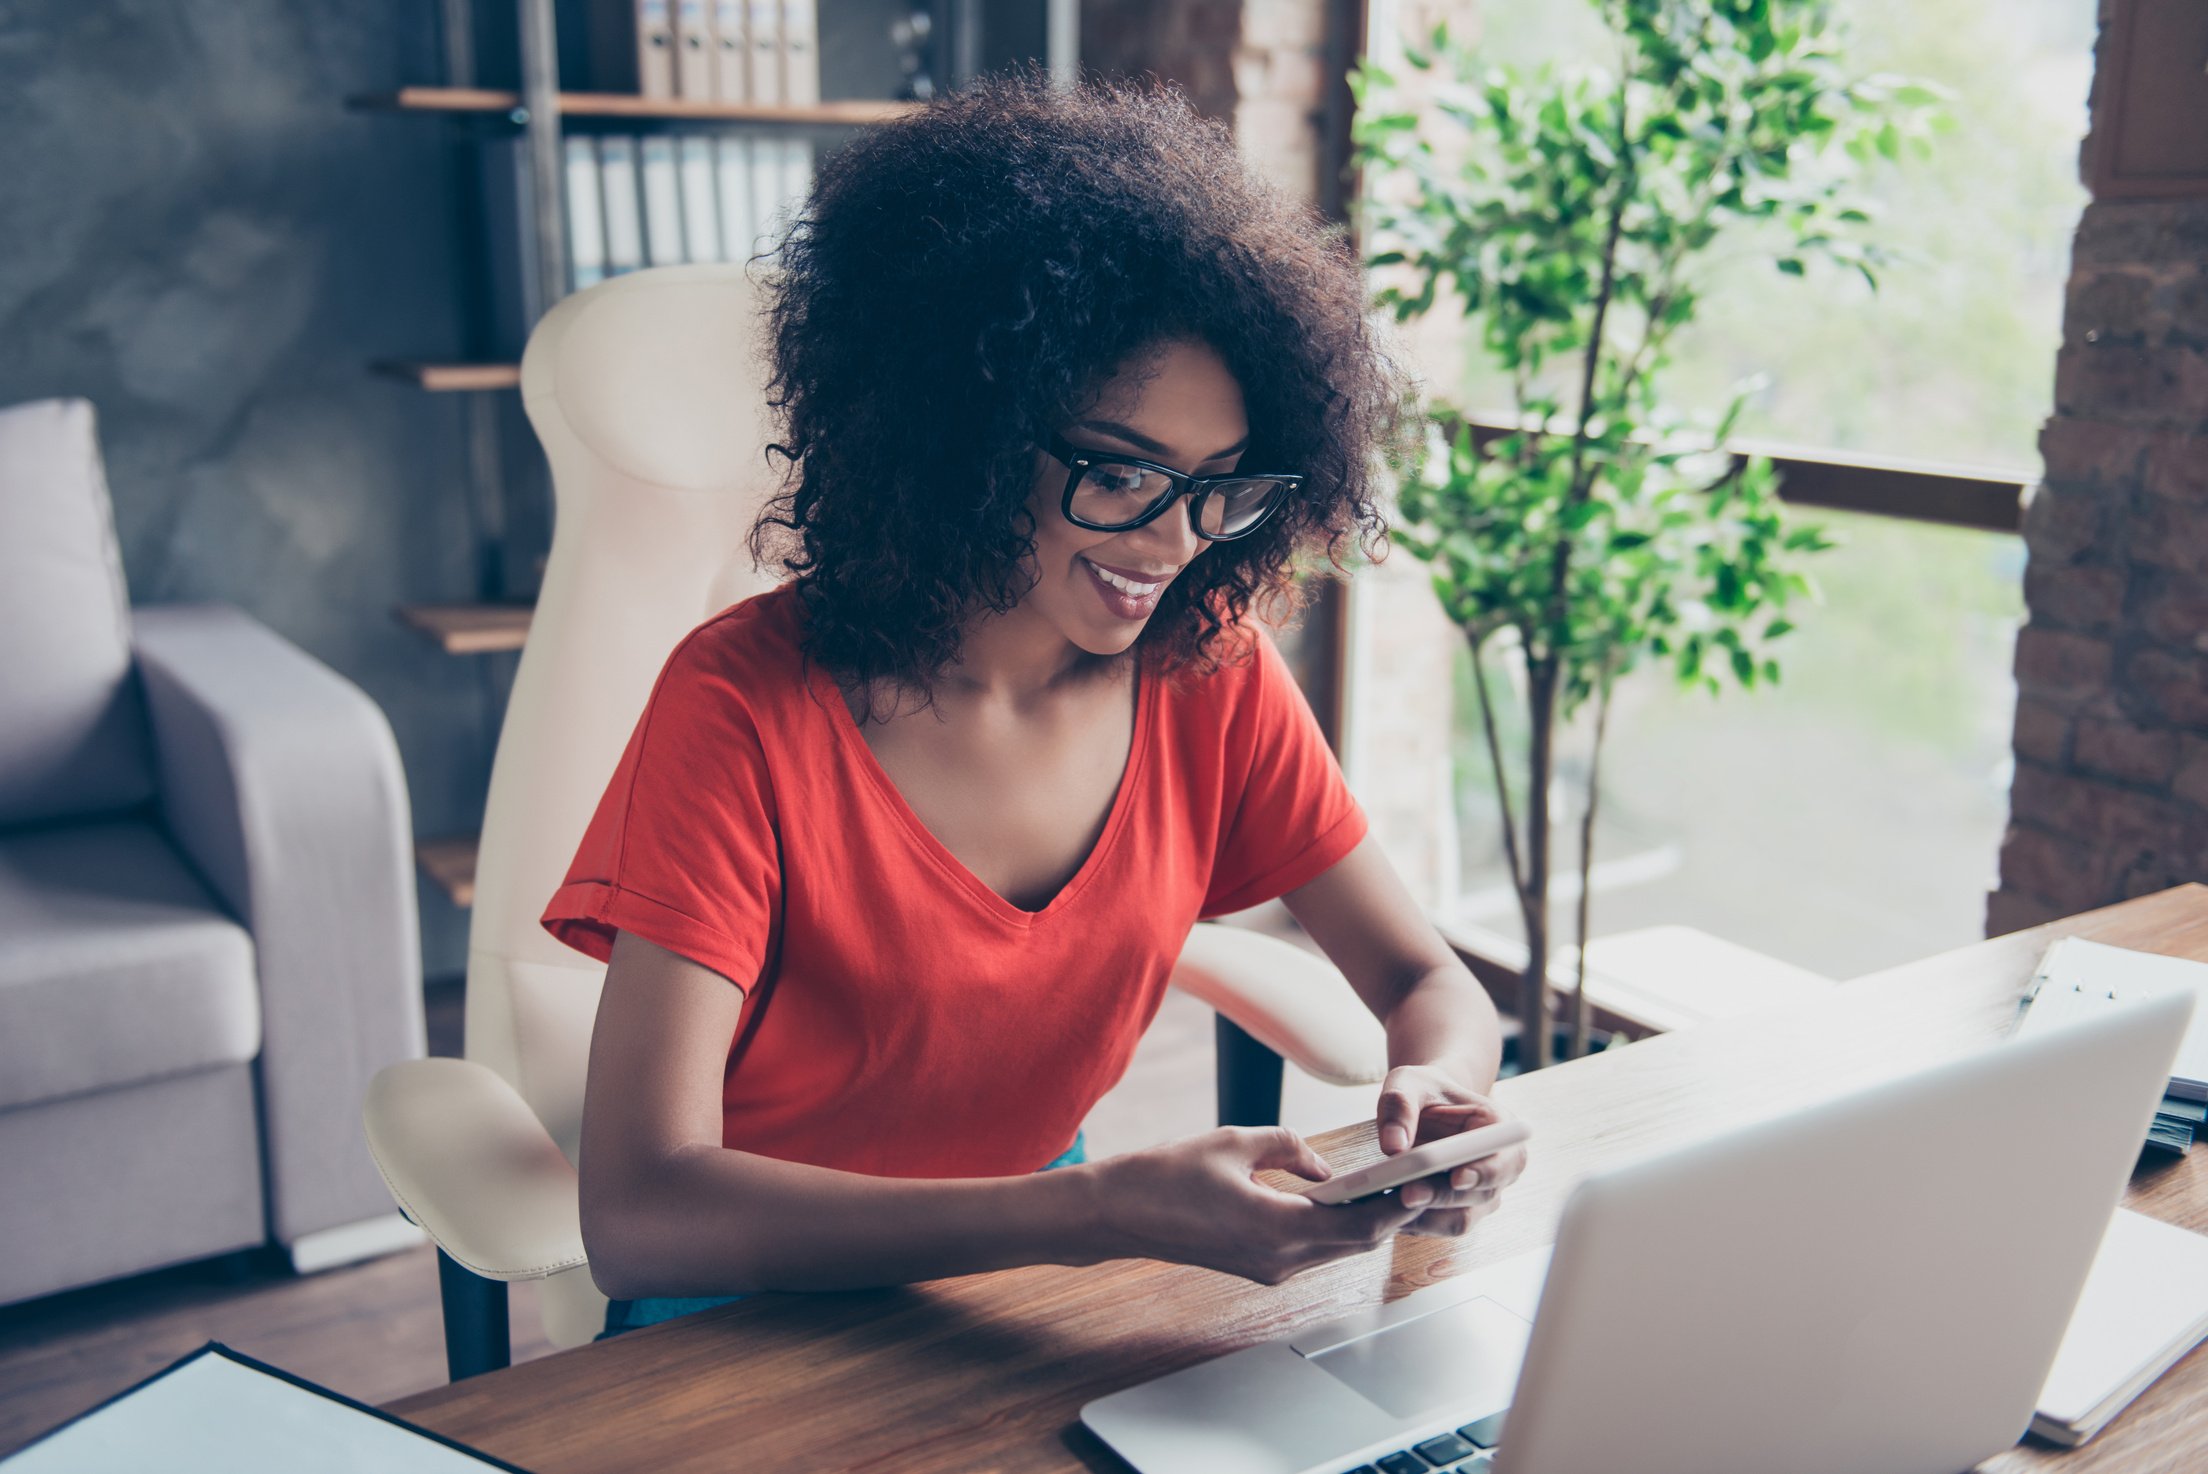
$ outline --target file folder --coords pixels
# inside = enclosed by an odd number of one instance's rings
[[[715,95],[721,102],[742,103],[750,99],[750,61],[746,17],[748,0],[711,0],[713,38],[715,50]]]
[[[716,199],[716,176],[713,140],[707,135],[693,134],[681,138],[678,149],[680,191],[686,258],[693,262],[712,262],[722,260],[719,211]]]
[[[781,0],[748,0],[748,32],[750,47],[749,102],[762,105],[780,105],[785,101],[782,47]]]
[[[711,30],[707,0],[676,0],[675,25],[677,95],[685,100],[712,100],[715,94],[714,79],[717,68],[716,51]]]
[[[602,280],[606,273],[606,243],[600,193],[600,170],[594,142],[590,137],[570,137],[564,140],[565,177],[568,232],[569,290],[582,290]]]
[[[676,57],[675,38],[669,0],[635,0],[636,48],[639,93],[647,98],[670,99],[676,95]]]
[[[628,136],[608,136],[599,140],[601,202],[604,219],[607,275],[616,275],[641,268],[644,262],[636,157],[636,139]]]
[[[782,31],[783,94],[785,101],[794,106],[813,106],[820,101],[817,0],[783,0],[781,13]]]
[[[639,139],[639,172],[643,203],[645,259],[652,266],[683,264],[685,258],[679,178],[674,138],[661,135]]]
[[[751,207],[751,164],[749,140],[742,135],[724,134],[715,141],[723,259],[742,263],[750,257],[756,232]]]

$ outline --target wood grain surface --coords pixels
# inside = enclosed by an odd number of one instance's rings
[[[1189,1364],[1381,1302],[1550,1241],[1569,1190],[1588,1172],[1950,1057],[2010,1031],[2022,988],[2045,945],[2064,934],[2208,961],[2208,887],[2190,885],[1862,979],[1785,1010],[1707,1024],[1503,1083],[1501,1097],[1537,1128],[1532,1164],[1499,1213],[1462,1240],[1400,1239],[1389,1248],[1266,1288],[1200,1269],[1133,1260],[1086,1268],[1037,1267],[861,1294],[761,1297],[399,1401],[392,1411],[542,1474],[589,1470],[860,1469],[891,1471],[1123,1471],[1125,1466],[1077,1423],[1084,1402]],[[2196,1351],[2082,1450],[2061,1451],[2032,1439],[1982,1467],[2004,1472],[2059,1466],[2067,1474],[2208,1467],[2208,1358]],[[2208,1150],[2133,1179],[2128,1205],[2193,1230],[2208,1229]],[[1379,1155],[1366,1122],[1315,1139],[1336,1167],[1354,1167]]]

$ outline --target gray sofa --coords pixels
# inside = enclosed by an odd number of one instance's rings
[[[129,607],[90,404],[52,399],[0,410],[0,1304],[273,1241],[307,1270],[412,1242],[368,1156],[358,1119],[366,1082],[381,1066],[423,1054],[419,958],[406,786],[383,714],[358,688],[235,609],[218,606]]]

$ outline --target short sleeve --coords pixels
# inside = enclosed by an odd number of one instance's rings
[[[738,682],[717,665],[711,624],[688,637],[669,659],[591,820],[565,879],[540,920],[557,939],[601,962],[610,957],[615,934],[625,930],[700,964],[748,990],[762,972],[781,899],[780,842],[772,777],[754,715]]]
[[[1245,909],[1289,892],[1319,877],[1353,850],[1364,837],[1368,826],[1305,698],[1270,636],[1257,632],[1253,657],[1235,674],[1234,706],[1226,725],[1222,794],[1227,811],[1201,915],[1208,917]]]

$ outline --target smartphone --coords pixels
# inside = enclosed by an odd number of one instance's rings
[[[1321,1183],[1304,1194],[1312,1201],[1335,1206],[1361,1201],[1426,1177],[1445,1173],[1529,1140],[1530,1128],[1521,1120],[1512,1119],[1442,1138]]]

